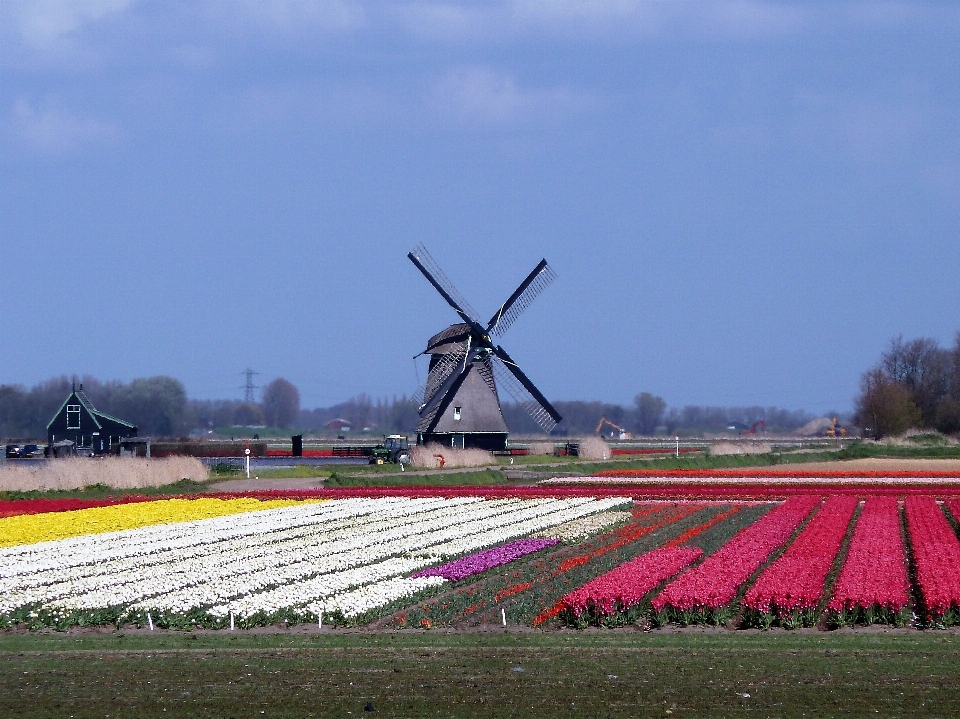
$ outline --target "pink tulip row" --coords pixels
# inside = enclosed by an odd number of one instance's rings
[[[702,556],[700,548],[676,547],[675,548],[654,550],[597,577],[561,599],[562,608],[577,617],[586,612],[598,615],[610,615],[639,604],[643,598],[662,582],[676,574]]]
[[[678,610],[717,609],[733,602],[738,589],[777,548],[784,544],[821,501],[819,497],[803,495],[791,498],[749,527],[743,530],[701,564],[680,576],[652,601],[653,606],[658,612],[668,608]]]
[[[960,542],[937,503],[930,497],[911,497],[906,499],[906,511],[918,584],[922,595],[928,621],[942,619],[947,613],[960,607]]]
[[[746,594],[743,604],[748,608],[770,614],[778,615],[799,610],[815,610],[824,593],[825,581],[840,548],[858,503],[856,497],[844,496],[835,496],[826,500],[817,513],[783,555],[762,573],[757,582]]]
[[[834,612],[849,612],[872,611],[876,608],[894,614],[901,612],[909,603],[909,592],[903,542],[901,536],[897,498],[876,497],[866,500],[862,514],[856,524],[846,560],[833,591],[833,596],[828,606]]]

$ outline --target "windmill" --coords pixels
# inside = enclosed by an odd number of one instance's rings
[[[501,413],[499,391],[504,390],[525,409],[544,431],[550,432],[562,418],[501,346],[494,344],[492,337],[501,337],[530,304],[557,276],[543,259],[509,297],[486,324],[482,324],[478,315],[456,289],[421,243],[407,256],[463,321],[452,325],[430,338],[423,353],[430,356],[428,375],[422,395],[417,395],[420,419],[417,426],[418,444],[434,442],[459,448],[474,447],[495,451],[506,449],[508,429]]]

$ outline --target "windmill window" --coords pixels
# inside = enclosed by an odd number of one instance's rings
[[[453,419],[457,421],[461,420],[461,407],[455,407],[454,410],[454,415]]]
[[[69,429],[80,429],[80,405],[67,405],[66,411],[67,427]]]

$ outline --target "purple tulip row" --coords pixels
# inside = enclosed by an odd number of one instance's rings
[[[478,552],[438,566],[422,570],[412,574],[411,578],[431,576],[439,576],[451,581],[457,581],[492,568],[506,564],[527,555],[558,543],[556,539],[520,539],[500,546]]]

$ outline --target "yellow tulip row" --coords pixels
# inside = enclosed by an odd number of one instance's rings
[[[214,498],[169,499],[66,511],[14,516],[0,519],[0,547],[6,547],[62,539],[84,535],[131,529],[153,525],[196,520],[320,501],[318,500],[260,500],[252,498],[220,499]]]

